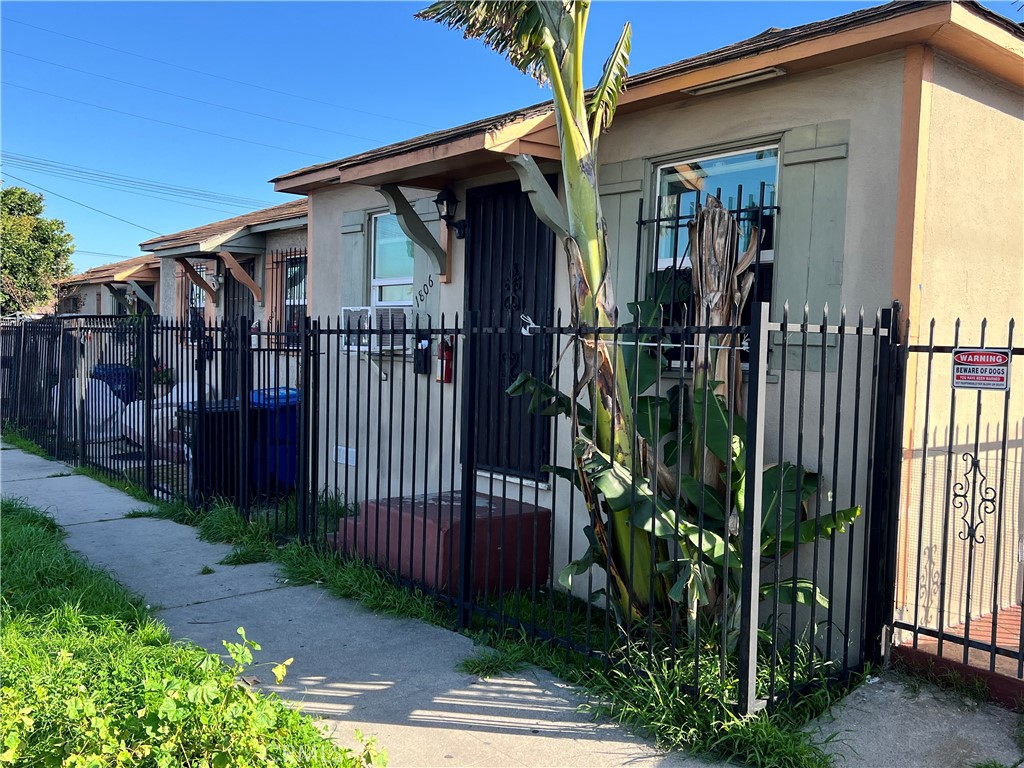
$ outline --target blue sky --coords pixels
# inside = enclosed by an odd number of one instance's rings
[[[293,199],[274,192],[266,181],[279,173],[544,100],[547,92],[478,43],[439,26],[412,18],[422,2],[243,2],[2,3],[2,126],[5,182],[47,189],[47,214],[64,220],[76,241],[75,267],[79,270],[138,254],[138,243],[157,233],[168,233]],[[612,2],[595,2],[588,37],[588,81],[594,81],[625,20],[633,22],[633,73],[732,43],[772,26],[789,27],[876,4],[869,2]],[[140,196],[112,186],[84,182],[82,173],[67,165],[196,190],[171,199]],[[991,8],[1020,21],[1012,2],[990,2]],[[246,200],[212,200],[202,191]]]

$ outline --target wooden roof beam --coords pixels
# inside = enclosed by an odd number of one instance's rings
[[[182,268],[193,284],[203,290],[215,305],[218,301],[218,294],[206,281],[198,272],[188,259],[184,257],[178,257],[174,259]]]
[[[248,289],[258,304],[263,305],[263,293],[261,288],[257,285],[253,279],[234,257],[229,251],[219,251],[217,255],[222,259],[234,278]]]

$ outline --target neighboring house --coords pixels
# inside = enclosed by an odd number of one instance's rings
[[[239,322],[274,333],[274,350],[297,348],[307,310],[307,202],[303,199],[145,241],[139,245],[159,259],[163,300],[159,312],[165,322],[181,324],[181,339],[194,342],[200,323],[218,326],[216,376],[221,382],[218,394],[226,398],[235,394],[239,361]],[[247,355],[243,360],[256,366],[249,374],[275,385],[295,384],[295,370],[292,365],[270,371],[266,365],[273,357]]]
[[[699,196],[717,192],[745,223],[762,225],[756,297],[770,302],[774,319],[787,301],[797,321],[806,302],[815,322],[827,303],[834,323],[841,305],[870,313],[899,299],[913,343],[926,336],[930,318],[938,317],[945,331],[958,316],[973,330],[985,316],[1000,329],[1024,307],[1024,182],[1024,30],[974,2],[895,2],[791,29],[772,29],[733,45],[629,77],[612,127],[601,140],[599,176],[621,321],[631,317],[626,305],[666,276],[688,277],[685,225]],[[309,201],[310,316],[372,317],[375,324],[453,322],[457,313],[479,312],[482,323],[519,329],[522,314],[541,324],[569,316],[567,280],[561,241],[540,220],[557,225],[558,213],[544,203],[547,183],[560,190],[557,134],[550,105],[544,104],[280,175],[273,180],[277,191],[306,195]],[[501,449],[502,433],[484,404],[473,439],[494,493],[529,495],[533,504],[556,506],[570,497],[551,498],[555,482],[543,467],[551,450],[566,464],[566,445],[552,445],[547,428],[522,411],[513,423],[528,436],[526,451]],[[347,465],[323,468],[364,498],[380,492],[359,483],[398,463],[392,449],[353,437],[368,431],[393,436],[402,429],[380,401],[331,434],[328,414],[320,434],[332,435],[322,453]],[[511,354],[484,357],[479,374],[483,403],[498,403],[515,372]],[[908,446],[922,430],[924,382],[911,370],[906,419]],[[465,221],[465,240],[441,223],[433,199],[442,190],[452,191]],[[422,492],[405,468],[403,476],[389,470],[388,494]],[[563,510],[555,510],[556,553],[573,533]],[[1021,522],[1017,514],[1004,533],[1005,557],[1013,557]],[[458,473],[430,466],[431,489],[447,488]],[[548,367],[561,350],[531,349],[534,361]],[[457,386],[444,391],[440,412],[455,413]],[[1006,499],[1020,499],[1020,477],[1007,477]],[[930,428],[956,429],[945,414],[933,414]],[[411,385],[389,373],[382,392]],[[1016,399],[1007,424],[1020,424],[1022,400]],[[522,154],[535,159],[533,173],[528,162],[515,169],[509,163]],[[668,303],[669,317],[682,318],[687,307]],[[867,441],[860,441],[858,459],[866,461]],[[862,498],[864,489],[835,489]],[[563,364],[558,383],[569,384]],[[586,545],[577,529],[576,550]],[[1020,439],[1009,446],[1020,457]]]
[[[194,319],[231,322],[241,318],[275,329],[297,329],[306,313],[307,221],[306,200],[299,200],[145,241],[139,245],[159,260],[162,291],[159,314],[166,319],[187,322]]]
[[[151,256],[141,256],[93,268],[58,282],[56,314],[119,315],[157,312],[160,299],[160,272],[159,261]]]

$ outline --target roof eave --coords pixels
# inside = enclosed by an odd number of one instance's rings
[[[739,77],[769,67],[780,67],[791,74],[837,65],[919,44],[928,44],[1019,87],[1024,87],[1024,45],[1006,24],[998,24],[983,8],[944,1],[839,30],[824,30],[814,36],[746,55],[728,56],[709,64],[680,62],[629,78],[626,90],[620,98],[620,110],[630,112],[671,101],[699,98],[682,92],[730,78]],[[376,184],[388,182],[411,185],[433,183],[441,170],[458,179],[467,169],[453,167],[466,160],[470,167],[485,157],[481,152],[513,154],[528,150],[540,157],[559,157],[543,151],[552,146],[553,120],[550,110],[523,130],[522,124],[505,125],[448,141],[363,161],[353,158],[303,173],[297,171],[274,179],[276,191],[304,194],[320,187],[342,183]]]

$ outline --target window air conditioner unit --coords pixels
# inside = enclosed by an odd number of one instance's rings
[[[345,348],[350,351],[369,351],[371,344],[371,340],[369,331],[372,312],[372,307],[343,307],[341,311],[341,330],[346,332],[343,337],[343,343]]]
[[[345,347],[350,351],[368,351],[376,353],[387,351],[403,351],[407,345],[408,329],[412,328],[411,308],[399,306],[380,306],[376,307],[343,307],[341,317],[341,327],[345,334]]]
[[[379,306],[375,308],[373,328],[377,331],[371,335],[371,351],[377,352],[384,351],[403,351],[406,347],[408,335],[408,329],[413,326],[411,318],[411,308],[398,306]]]

